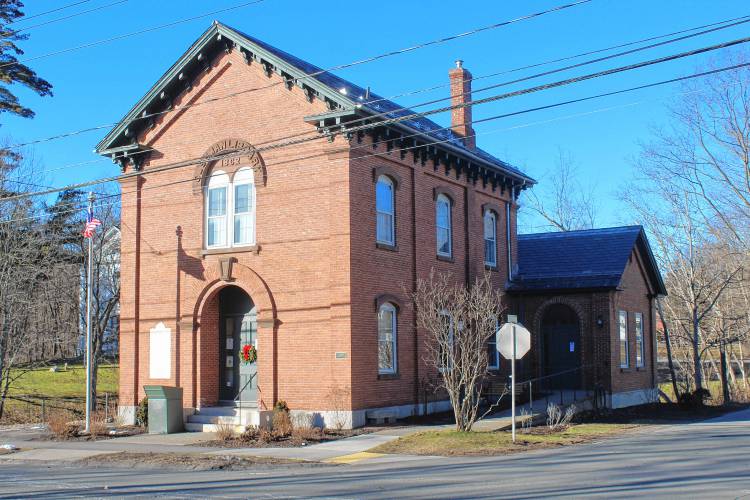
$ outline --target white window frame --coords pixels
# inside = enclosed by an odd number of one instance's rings
[[[645,366],[645,345],[643,337],[643,314],[639,312],[634,313],[635,329],[636,353],[636,367],[641,368]]]
[[[500,354],[497,349],[497,331],[500,327],[500,319],[496,317],[495,322],[495,330],[492,335],[488,340],[488,345],[494,345],[494,349],[491,351],[494,359],[488,361],[488,369],[493,370],[499,370],[500,366]]]
[[[397,309],[392,303],[383,303],[378,310],[378,321],[377,325],[378,335],[378,374],[396,374],[398,366],[397,343]],[[391,313],[391,327],[392,337],[390,341],[381,339],[380,314],[387,311],[387,312]],[[382,343],[390,343],[392,351],[392,367],[388,368],[382,368],[380,365],[380,349]]]
[[[436,200],[435,207],[436,246],[437,255],[450,258],[452,255],[452,213],[451,200],[444,194],[439,194]],[[440,230],[443,230],[447,232],[448,251],[443,253],[440,249]],[[444,203],[447,208],[447,226],[440,226],[440,205]]]
[[[229,239],[227,219],[229,220],[231,183],[228,174],[222,171],[215,171],[210,176],[207,183],[205,193],[205,244],[206,248],[222,248],[227,246]],[[225,189],[224,204],[224,214],[220,216],[210,216],[209,212],[210,208],[210,192],[217,189]],[[211,220],[220,220],[219,224],[223,226],[224,230],[224,241],[219,243],[209,244],[209,237],[210,233],[209,229]]]
[[[236,171],[231,179],[226,172],[219,170],[212,173],[206,185],[204,197],[204,234],[204,244],[206,249],[238,248],[256,245],[256,196],[253,171],[249,168],[242,168]],[[215,216],[211,219],[223,218],[224,232],[225,239],[223,243],[209,245],[209,200],[210,190],[221,188],[226,189],[225,200],[225,212],[223,216]],[[235,186],[250,185],[250,202],[249,211],[242,214],[249,214],[250,233],[248,241],[235,243],[234,225],[236,217],[241,214],[235,213]]]
[[[377,180],[375,190],[376,220],[376,241],[383,244],[395,246],[395,183],[386,175],[380,175]],[[381,183],[388,186],[390,190],[390,194],[391,208],[390,212],[384,209],[378,205],[378,197],[377,195],[378,187]],[[379,223],[381,215],[390,218],[390,234],[388,235],[388,239],[380,239],[380,232]]]
[[[618,313],[619,350],[619,364],[620,368],[629,368],[630,366],[629,348],[628,329],[628,312],[620,310]],[[626,357],[623,362],[623,351]]]
[[[486,210],[483,216],[484,246],[484,261],[486,266],[497,268],[497,217],[494,211],[490,210]],[[487,246],[490,241],[491,243],[491,260],[487,260]],[[487,231],[488,217],[491,222],[492,234],[488,236]]]

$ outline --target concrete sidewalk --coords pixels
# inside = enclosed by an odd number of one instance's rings
[[[74,461],[108,453],[126,452],[145,453],[163,453],[258,457],[267,457],[307,461],[330,461],[336,463],[348,463],[382,456],[363,452],[383,443],[396,439],[402,435],[417,431],[422,428],[387,428],[380,431],[301,447],[277,448],[229,448],[200,446],[200,443],[215,439],[215,433],[197,433],[189,432],[165,435],[142,434],[128,437],[105,439],[97,441],[58,441],[40,440],[41,432],[30,433],[27,428],[8,431],[0,431],[0,444],[11,443],[19,447],[21,451],[0,455],[0,461]]]

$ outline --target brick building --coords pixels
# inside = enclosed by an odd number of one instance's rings
[[[603,369],[589,380],[579,375],[580,387],[601,384],[612,392],[646,393],[654,387],[651,297],[664,289],[641,231],[632,243],[621,283],[534,289],[523,250],[530,239],[516,238],[517,197],[535,182],[521,171],[476,147],[469,105],[452,109],[452,128],[446,129],[392,102],[227,26],[215,22],[180,58],[99,144],[96,151],[122,166],[120,400],[122,415],[129,419],[150,383],[183,387],[185,413],[196,429],[224,413],[215,407],[242,407],[243,423],[259,423],[278,400],[285,400],[292,410],[310,412],[324,424],[343,417],[347,426],[364,425],[368,413],[380,409],[400,416],[448,408],[447,401],[434,400],[425,406],[420,381],[431,375],[423,360],[425,334],[417,330],[408,297],[417,279],[437,270],[467,282],[488,271],[496,287],[508,289],[508,306],[539,335],[546,328],[547,308],[576,324],[584,353],[572,348],[582,366],[587,355]],[[639,313],[644,365],[628,370],[611,368],[619,355],[613,326],[619,306]],[[470,102],[471,75],[459,62],[449,73],[453,105]],[[552,352],[538,350],[526,366],[529,375],[552,372]],[[251,344],[258,348],[257,363],[240,363],[241,349]],[[490,373],[499,376],[505,364],[490,360]],[[634,322],[625,333],[635,339]],[[612,395],[612,405],[627,400]]]

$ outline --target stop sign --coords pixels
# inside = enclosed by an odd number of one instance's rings
[[[526,328],[519,324],[513,323],[505,323],[496,333],[496,341],[497,349],[503,357],[509,360],[513,358],[513,329],[515,329],[516,345],[516,359],[522,358],[530,349],[530,343],[531,337],[530,333]]]

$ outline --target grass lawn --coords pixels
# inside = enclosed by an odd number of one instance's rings
[[[510,431],[481,432],[460,432],[453,430],[427,431],[408,435],[391,442],[380,445],[368,451],[376,453],[453,456],[484,455],[500,455],[523,451],[569,445],[591,441],[595,439],[618,434],[635,427],[631,424],[590,423],[574,425],[564,431],[546,434],[535,431],[526,435],[517,431],[517,443],[512,443]]]
[[[82,365],[69,365],[67,371],[61,365],[59,372],[52,372],[47,368],[31,370],[25,373],[13,383],[10,389],[10,394],[15,396],[24,395],[31,395],[51,397],[85,397],[85,371]],[[99,365],[97,391],[100,395],[106,392],[117,395],[119,384],[119,367],[115,365]]]

